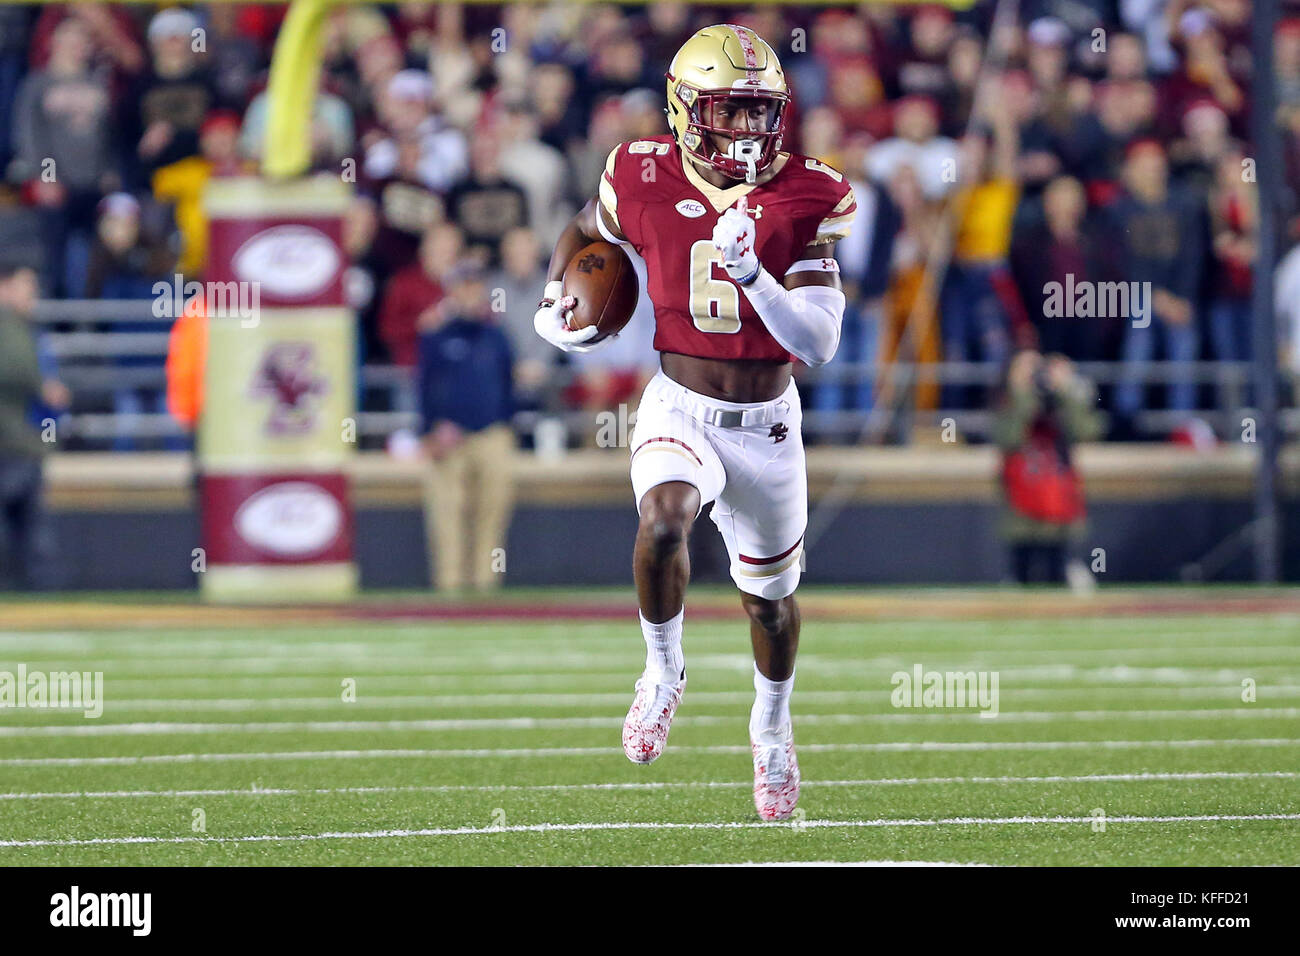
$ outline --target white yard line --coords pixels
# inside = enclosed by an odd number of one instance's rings
[[[622,716],[559,717],[459,718],[373,721],[144,722],[115,723],[91,722],[49,725],[0,726],[0,738],[138,736],[154,735],[391,732],[427,732],[612,728],[622,726]],[[1239,718],[1295,719],[1300,716],[1300,708],[1258,708],[1250,705],[1230,708],[1167,710],[1118,710],[1003,712],[990,719],[1006,722],[1099,721],[1118,719],[1189,720]],[[797,715],[795,725],[854,725],[864,723],[937,722],[956,719],[983,720],[979,710],[969,707],[927,710],[921,714],[904,710],[888,713],[858,714],[837,713]],[[690,715],[681,717],[680,726],[727,726],[744,720],[744,713],[727,715]]]
[[[534,758],[573,756],[613,756],[622,752],[612,747],[552,747],[548,748],[410,749],[356,749],[312,751],[211,753],[207,752],[97,757],[36,757],[0,758],[0,766],[21,767],[63,766],[127,766],[152,764],[335,759]],[[910,741],[865,743],[799,744],[800,752],[815,753],[1013,751],[1045,751],[1091,749],[1196,749],[1229,746],[1282,747],[1300,747],[1300,738],[1212,739],[1059,741]],[[750,754],[750,747],[742,745],[682,745],[672,747],[674,752],[721,754]]]
[[[649,791],[679,789],[750,789],[750,781],[695,781],[663,782],[636,782],[524,785],[447,785],[316,788],[282,788],[20,792],[0,792],[0,800],[111,799],[175,798],[245,796],[249,797],[434,793],[568,792],[577,791]],[[1074,775],[1011,776],[962,776],[803,781],[804,788],[846,788],[895,786],[1074,783],[1274,779],[1283,780],[1300,778],[1300,772],[1282,771],[1250,772],[1224,771],[1192,771]]]
[[[665,864],[672,867],[691,868],[701,867],[712,868],[751,867],[894,867],[917,868],[944,867],[988,867],[992,864],[967,862],[921,861],[901,860],[875,860],[869,861],[751,861],[732,863],[703,863]],[[656,867],[664,864],[648,864]]]
[[[147,628],[148,638],[141,640],[140,630],[0,631],[0,650],[29,647],[86,650],[100,643],[122,648],[180,646],[206,646],[219,643],[265,651],[268,639],[278,646],[355,646],[358,627],[382,630],[385,643],[436,644],[450,639],[457,630],[473,630],[476,644],[494,643],[527,646],[536,642],[519,636],[520,622],[431,621],[423,625],[407,621],[391,624],[375,620],[359,620],[355,623],[325,622],[288,629],[303,636],[284,636],[283,629],[267,635],[266,640],[235,636],[242,628]],[[1059,640],[1059,621],[884,620],[872,622],[866,632],[860,623],[832,618],[816,620],[820,641],[851,643],[859,647],[876,643],[887,644],[901,634],[943,632],[981,637],[984,646],[1018,648],[1027,643],[1053,643]],[[1298,624],[1296,615],[1276,617],[1250,616],[1228,619],[1186,617],[1172,621],[1152,618],[1149,625],[1138,631],[1129,620],[1100,618],[1069,622],[1084,637],[1132,648],[1144,641],[1169,641],[1235,635],[1252,637],[1275,629],[1290,634]],[[541,621],[527,621],[528,629],[544,630],[551,639],[573,642],[611,642],[609,628],[618,621]],[[713,618],[688,624],[693,642],[705,646],[735,641],[737,635],[731,621]],[[629,621],[635,621],[635,610],[630,610]],[[738,606],[736,621],[744,620]]]
[[[360,694],[354,703],[343,703],[338,694],[312,697],[266,698],[170,697],[106,699],[113,711],[249,711],[430,708],[481,708],[507,706],[547,708],[585,704],[595,707],[629,702],[630,694],[619,692],[536,692],[520,694],[487,693],[479,694]],[[1131,685],[1069,688],[1018,687],[1003,690],[1002,702],[1029,698],[1052,699],[1073,694],[1081,696],[1135,692]],[[1143,696],[1205,697],[1240,703],[1240,686],[1234,683],[1196,686],[1160,686],[1141,688]],[[851,690],[800,690],[795,700],[807,703],[888,702],[890,690],[859,691]],[[746,691],[693,692],[690,698],[693,703],[708,704],[746,703],[753,700],[753,693]],[[1300,696],[1300,685],[1266,684],[1259,688],[1266,696],[1288,698]]]
[[[169,674],[120,676],[111,674],[111,686],[115,689],[141,687],[147,692],[163,682],[170,691],[185,688],[254,686],[260,688],[328,685],[335,694],[341,678],[349,675],[365,686],[446,687],[461,688],[468,684],[482,684],[498,689],[515,688],[532,692],[545,686],[572,687],[577,682],[605,682],[630,688],[636,671],[625,666],[620,669],[505,673],[489,672],[428,673],[412,667],[390,672],[330,670],[314,674]],[[1067,664],[991,668],[998,671],[1003,686],[1021,680],[1060,681],[1064,690],[1087,690],[1095,687],[1139,690],[1147,686],[1170,686],[1217,681],[1239,685],[1244,676],[1256,679],[1261,687],[1268,683],[1264,675],[1279,670],[1290,680],[1295,672],[1295,665],[1282,663],[1274,665],[1261,664],[1232,668],[1216,665],[1194,666],[1146,666],[1082,667]],[[879,670],[866,672],[888,687],[888,675]],[[971,670],[970,666],[959,668],[944,666],[944,670]],[[841,673],[829,672],[826,677],[842,677]],[[747,673],[752,673],[752,663],[746,663]],[[74,669],[87,670],[82,664]]]
[[[388,667],[426,673],[461,675],[530,672],[584,671],[628,665],[635,657],[627,653],[594,653],[566,650],[538,653],[506,652],[495,646],[461,654],[433,656],[427,653],[394,654],[386,647],[378,654],[374,646],[362,645],[347,654],[315,653],[288,647],[283,655],[241,654],[234,656],[195,655],[190,647],[185,655],[140,654],[127,657],[99,657],[92,655],[23,661],[0,659],[0,669],[10,669],[22,661],[31,670],[85,670],[140,674],[199,673],[217,671],[231,676],[272,672],[278,669],[309,670],[328,674],[341,667]],[[1300,646],[1294,645],[1221,645],[1157,648],[1136,647],[1089,650],[1054,649],[1005,651],[1005,657],[1020,662],[1045,659],[1055,666],[1058,661],[1116,660],[1145,655],[1154,661],[1133,666],[1151,668],[1172,657],[1185,661],[1193,653],[1207,656],[1208,666],[1240,661],[1241,666],[1286,665],[1300,660]],[[806,671],[837,673],[875,672],[883,668],[910,669],[917,657],[895,652],[848,659],[813,653],[801,654],[798,665]],[[1009,670],[982,648],[979,652],[926,650],[926,667],[941,670]],[[688,657],[687,666],[699,670],[752,669],[752,657],[744,653],[704,653]]]
[[[504,834],[611,831],[698,830],[739,830],[762,829],[788,830],[858,828],[1063,824],[1091,824],[1100,818],[1089,816],[1018,816],[1014,817],[954,817],[933,819],[805,820],[782,824],[755,822],[704,823],[700,822],[620,822],[522,825],[487,828],[464,827],[452,828],[395,829],[371,831],[279,835],[150,837],[146,836],[45,840],[0,840],[0,848],[159,844],[218,843],[280,843],[331,840],[382,839],[421,837],[497,835]],[[1106,824],[1130,824],[1205,822],[1239,822],[1300,820],[1300,813],[1284,814],[1208,814],[1165,816],[1106,816]]]

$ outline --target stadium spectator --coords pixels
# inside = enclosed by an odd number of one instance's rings
[[[850,234],[838,243],[836,250],[846,302],[840,345],[831,361],[824,366],[813,391],[811,405],[817,412],[866,411],[873,407],[875,376],[870,372],[856,376],[841,374],[844,366],[854,364],[871,368],[877,361],[881,328],[895,241],[901,226],[901,214],[885,189],[851,176],[858,209]],[[843,168],[850,170],[861,169],[861,148],[851,140]]]
[[[1224,34],[1213,17],[1205,9],[1195,8],[1184,14],[1178,22],[1178,38],[1181,42],[1182,52],[1178,69],[1162,86],[1161,134],[1168,139],[1176,135],[1181,118],[1193,103],[1206,98],[1218,103],[1229,118],[1235,135],[1248,136],[1249,105],[1243,77],[1235,73],[1229,58]]]
[[[1195,300],[1204,251],[1202,240],[1202,211],[1191,206],[1180,193],[1169,185],[1165,149],[1157,140],[1139,140],[1130,146],[1124,169],[1125,192],[1112,209],[1117,232],[1121,238],[1125,280],[1151,290],[1149,298],[1143,292],[1141,311],[1129,316],[1122,349],[1127,374],[1116,392],[1116,413],[1124,418],[1123,426],[1128,429],[1143,405],[1140,375],[1143,366],[1161,350],[1171,359],[1188,363],[1198,358],[1199,340],[1195,310]],[[1181,371],[1169,389],[1168,407],[1189,414],[1196,406],[1196,386],[1189,372]]]
[[[354,120],[351,109],[343,98],[321,88],[313,101],[311,134],[312,140],[311,161],[314,169],[343,172],[342,162],[346,159],[355,163],[351,155],[356,144]],[[238,148],[244,157],[258,161],[262,159],[266,143],[266,129],[269,118],[269,100],[264,90],[254,96],[244,116]],[[355,164],[348,171],[355,177]]]
[[[959,136],[964,132],[974,105],[976,90],[984,55],[984,44],[978,33],[966,25],[957,31],[948,51],[946,84],[940,95],[944,120],[943,134],[953,137]]]
[[[889,198],[900,211],[902,224],[894,244],[879,352],[880,362],[888,364],[898,360],[923,364],[937,363],[941,356],[936,281],[931,260],[942,217],[940,204],[926,198],[916,172],[911,165],[901,164],[889,184]],[[938,408],[939,386],[935,380],[928,377],[918,382],[915,393],[915,407],[923,411]]]
[[[258,29],[258,21],[267,19],[265,8],[235,4],[210,3],[206,7],[208,57],[218,97],[223,104],[242,104],[250,101],[256,81],[268,65],[269,45]]]
[[[1075,361],[1102,361],[1118,355],[1124,323],[1122,316],[1076,316],[1072,314],[1049,316],[1044,308],[1050,283],[1059,283],[1061,288],[1112,281],[1117,277],[1112,238],[1097,218],[1088,216],[1086,194],[1080,181],[1065,175],[1052,180],[1042,194],[1043,218],[1023,222],[1012,239],[1011,266],[1029,321],[1034,325],[1039,349],[1046,353],[1060,353]]]
[[[1145,47],[1141,38],[1133,33],[1113,33],[1108,37],[1104,60],[1106,80],[1119,83],[1142,80],[1148,75]]]
[[[595,98],[610,94],[621,95],[634,89],[649,86],[656,77],[645,60],[644,48],[630,30],[620,26],[599,44],[592,44],[587,77],[590,93]]]
[[[943,6],[929,4],[919,7],[909,21],[910,48],[908,54],[897,70],[898,91],[907,97],[913,95],[932,98],[940,96],[948,86],[947,65],[948,53],[955,36],[954,18],[952,11]]]
[[[1300,16],[1281,21],[1274,39],[1274,63],[1277,100],[1280,108],[1285,111],[1300,108]]]
[[[47,419],[34,419],[33,410],[42,405],[57,411],[68,406],[71,393],[59,381],[43,376],[36,340],[29,323],[35,307],[38,289],[36,273],[29,268],[4,265],[0,267],[0,511],[9,559],[0,569],[0,588],[18,587],[28,589],[48,586],[51,544],[42,506],[43,458],[51,441],[45,439],[58,438]]]
[[[180,160],[155,172],[152,183],[154,197],[159,203],[170,205],[181,236],[182,244],[177,270],[189,279],[202,275],[206,263],[208,240],[208,220],[202,204],[203,192],[209,180],[215,176],[228,176],[251,172],[251,165],[240,158],[238,146],[240,123],[238,114],[229,110],[213,110],[200,128],[200,155]]]
[[[101,201],[95,243],[91,251],[86,282],[86,295],[91,298],[127,300],[157,300],[154,287],[160,282],[171,287],[176,260],[175,253],[165,238],[152,235],[142,227],[142,205],[129,193],[113,193]],[[157,386],[126,384],[113,391],[113,411],[127,421],[139,422],[141,414],[162,414],[165,410],[164,390]],[[126,354],[113,359],[113,366],[140,374],[140,370],[155,369],[162,373],[164,362],[159,356]],[[120,333],[158,333],[161,327],[148,322],[124,322],[115,324],[112,331]],[[113,441],[113,450],[128,451],[140,446],[127,428],[127,434],[120,434]]]
[[[116,96],[122,92],[126,82],[144,69],[147,61],[140,40],[141,34],[131,11],[124,5],[101,3],[63,3],[44,6],[31,32],[31,62],[33,69],[43,69],[51,55],[53,35],[63,23],[72,20],[79,22],[89,33],[94,52],[95,66],[105,72],[111,92]]]
[[[926,198],[931,200],[941,198],[948,193],[955,179],[953,174],[957,151],[956,141],[939,135],[938,107],[934,100],[920,96],[908,96],[894,106],[894,136],[879,143],[866,154],[866,172],[876,183],[892,183],[900,166],[907,165],[913,169]]]
[[[379,109],[384,99],[384,93],[392,79],[404,66],[404,56],[400,44],[387,32],[371,30],[368,36],[349,35],[340,29],[333,36],[337,41],[338,48],[333,59],[327,50],[325,65],[328,88],[336,91],[346,100],[352,111],[359,131],[367,131],[380,125]],[[336,27],[343,22],[339,12],[331,23]],[[352,44],[352,51],[349,56],[348,43]]]
[[[28,39],[30,23],[30,12],[24,7],[0,6],[0,174],[7,169],[13,154],[12,140],[13,112],[28,56]]]
[[[1300,242],[1296,242],[1280,260],[1274,282],[1274,299],[1279,330],[1285,345],[1282,355],[1282,365],[1289,372],[1293,390],[1300,391]]]
[[[537,409],[546,405],[545,390],[554,369],[556,350],[535,333],[533,319],[539,289],[545,286],[546,272],[540,260],[542,246],[535,234],[527,228],[515,227],[504,235],[501,245],[501,265],[488,276],[494,314],[509,339],[515,360],[514,375],[517,403],[520,408]]]
[[[500,165],[503,175],[523,188],[527,201],[528,223],[544,244],[552,244],[581,203],[568,197],[574,184],[564,153],[541,139],[539,125],[523,97],[511,95],[504,100],[502,108],[493,119],[493,134],[499,138],[501,149]],[[663,119],[662,107],[649,108],[650,91],[636,90],[620,98],[619,107],[628,139],[659,134]],[[594,190],[597,178],[590,180],[588,192]],[[602,170],[605,156],[601,156]]]
[[[981,131],[964,136],[956,176],[959,185],[953,201],[955,225],[953,253],[941,293],[943,358],[948,361],[980,361],[1000,367],[1008,357],[1012,339],[1012,322],[1023,313],[1007,268],[1013,220],[1019,197],[1019,185],[1016,178],[1017,130],[1014,118],[1002,110],[990,109],[986,112],[992,123],[992,137]],[[946,389],[945,408],[967,408],[965,388],[956,384]]]
[[[1220,250],[1242,246],[1210,234],[1246,236],[1221,161],[1232,149],[1253,156],[1246,121],[1251,108],[1250,5],[1242,0],[1023,0],[1016,16],[993,34],[990,4],[955,13],[942,7],[804,9],[763,6],[734,15],[777,38],[797,97],[785,147],[818,156],[898,211],[898,240],[891,250],[875,232],[841,242],[841,269],[851,294],[837,361],[859,367],[895,356],[904,317],[916,313],[921,357],[937,359],[936,324],[952,333],[948,358],[979,357],[978,340],[959,335],[993,298],[961,294],[972,272],[971,239],[1004,235],[1008,205],[1016,223],[1012,256],[1020,299],[1041,298],[1044,282],[1104,274],[1106,235],[1127,280],[1137,267],[1123,223],[1135,215],[1126,154],[1135,142],[1152,138],[1168,155],[1167,189],[1189,213],[1174,256],[1198,258],[1191,291],[1159,294],[1153,331],[1132,330],[1121,352],[1113,320],[1048,319],[1031,308],[1041,347],[1080,358],[1128,359],[1128,381],[1105,396],[1122,424],[1147,407],[1144,384],[1154,358],[1200,358],[1202,330],[1207,358],[1249,355],[1244,303],[1254,261],[1230,265]],[[386,351],[382,310],[430,229],[449,219],[495,250],[510,227],[523,223],[544,245],[593,190],[613,146],[663,131],[662,68],[684,37],[712,16],[702,7],[658,2],[644,7],[413,4],[340,8],[327,19],[324,69],[313,121],[315,167],[350,173],[345,160],[356,159],[359,197],[346,220],[347,294],[362,320],[364,363]],[[241,148],[257,156],[267,119],[264,71],[284,7],[265,3],[150,10],[115,4],[48,4],[38,11],[0,6],[0,165],[8,133],[18,161],[4,170],[13,192],[0,191],[0,243],[39,267],[47,291],[65,297],[84,295],[98,200],[118,189],[173,205],[184,237],[179,268],[188,276],[203,267],[202,182],[228,163],[228,110],[243,117]],[[989,125],[971,116],[980,80],[997,88],[997,116],[1015,125],[1017,197],[990,218],[952,205],[973,190],[952,173],[958,140]],[[1286,0],[1287,15],[1273,37],[1287,192],[1280,203],[1294,209],[1300,181],[1300,4]],[[499,176],[523,190],[525,216],[484,214],[481,187],[466,182],[470,142],[486,151],[497,142]],[[830,367],[808,397],[814,408],[860,412],[868,408],[872,381],[840,388]],[[1175,409],[1210,395],[1183,378],[1166,396]],[[931,287],[946,256],[939,253],[951,228],[956,260],[941,290]],[[403,318],[405,361],[414,362],[414,331],[419,310]],[[869,276],[888,279],[880,303],[857,287]],[[901,204],[884,198],[911,188],[908,167],[924,188]],[[376,411],[400,407],[367,388],[363,397]],[[32,175],[46,157],[56,159],[54,183]],[[1083,183],[1087,202],[1081,205],[1063,175]],[[559,391],[565,374],[556,365],[550,391]]]
[[[572,69],[561,63],[541,63],[536,69],[530,91],[531,106],[538,120],[539,137],[543,142],[564,153],[578,145],[587,137],[587,119],[582,106],[575,95],[576,85]]]
[[[92,298],[119,299],[152,299],[155,282],[172,279],[170,273],[175,263],[175,254],[169,247],[165,237],[152,236],[142,229],[142,206],[132,194],[120,192],[108,195],[99,203],[95,243],[91,251],[86,284],[87,295]]]
[[[1171,141],[1169,147],[1170,173],[1172,179],[1179,183],[1193,201],[1204,202],[1218,176],[1217,168],[1222,157],[1233,147],[1227,116],[1218,104],[1210,100],[1201,100],[1190,105],[1183,117],[1182,137]]]
[[[123,138],[126,144],[128,183],[132,188],[147,188],[153,171],[197,153],[199,129],[209,110],[218,104],[216,86],[200,52],[206,46],[197,42],[200,25],[194,14],[182,8],[173,7],[157,13],[149,23],[150,68],[133,80],[127,91],[122,109]]]
[[[1211,234],[1210,296],[1208,310],[1208,325],[1215,358],[1226,361],[1248,361],[1252,354],[1251,304],[1258,224],[1258,199],[1255,185],[1245,181],[1243,163],[1245,158],[1238,148],[1225,153],[1218,161],[1215,181],[1208,194],[1208,210]]]
[[[444,296],[442,281],[461,258],[464,247],[464,237],[459,227],[450,223],[444,223],[427,230],[420,245],[418,261],[409,265],[395,275],[387,286],[378,320],[379,337],[386,347],[390,360],[398,365],[409,368],[416,367],[420,331],[436,311]]]
[[[14,110],[14,136],[16,155],[9,177],[23,184],[34,205],[40,210],[46,263],[46,287],[53,293],[79,294],[78,275],[84,274],[89,232],[93,230],[96,204],[103,193],[115,184],[111,121],[112,106],[104,76],[91,71],[92,46],[89,31],[79,18],[66,18],[54,29],[50,41],[50,56],[45,69],[29,74],[20,87]]]
[[[449,218],[460,225],[468,245],[480,247],[486,251],[488,260],[494,263],[498,260],[500,244],[503,236],[513,228],[528,226],[528,205],[524,189],[501,173],[501,141],[491,131],[483,130],[473,137],[470,149],[470,176],[448,192],[447,211]]]
[[[380,114],[387,135],[367,147],[364,166],[366,176],[374,180],[392,179],[400,172],[439,193],[445,193],[466,174],[468,154],[465,137],[459,130],[446,124],[434,109],[432,80],[426,72],[415,70],[403,70],[389,80],[381,101]]]
[[[101,75],[92,70],[93,51],[89,31],[78,18],[64,19],[52,33],[49,58],[44,68],[29,73],[17,87],[15,96],[4,108],[14,110],[13,122],[17,151],[16,163],[9,176],[19,182],[36,179],[52,159],[59,168],[56,181],[66,190],[94,191],[101,187],[101,179],[111,164],[110,124],[111,100]]]
[[[359,255],[381,287],[391,276],[415,260],[421,238],[429,228],[446,219],[444,191],[460,179],[467,155],[464,136],[457,130],[444,126],[430,114],[431,87],[427,74],[409,69],[394,76],[386,86],[384,114],[391,124],[362,142],[370,141],[361,170],[360,193],[372,204],[376,223],[368,247]]]
[[[1103,426],[1091,384],[1077,375],[1067,358],[1057,355],[1045,357],[1033,349],[1017,352],[1008,364],[1002,392],[996,406],[994,437],[1002,453],[1001,486],[1004,500],[1000,532],[1009,545],[1013,575],[1019,583],[1066,584],[1068,550],[1084,527],[1085,511],[1082,482],[1073,464],[1073,445],[1096,438]]]
[[[1024,70],[1008,70],[1001,75],[998,82],[998,112],[1006,114],[1017,127],[1018,154],[1017,165],[1017,178],[1026,193],[1036,195],[1049,180],[1061,172],[1065,150],[1059,127],[1050,126],[1045,116],[1042,95],[1034,88],[1031,76]]]
[[[799,94],[802,107],[805,111],[828,103],[831,75],[841,62],[849,60],[873,60],[872,35],[865,18],[856,17],[847,11],[832,9],[819,12],[813,20],[807,52],[782,59]],[[673,41],[675,46],[667,52],[662,62],[670,60],[684,36]]]
[[[1063,160],[1067,171],[1085,184],[1090,203],[1098,207],[1110,205],[1119,196],[1125,148],[1137,137],[1151,135],[1150,118],[1154,100],[1149,84],[1142,81],[1104,81],[1095,88],[1095,110],[1080,117],[1061,147]]]
[[[505,537],[513,502],[512,454],[516,441],[509,423],[514,410],[510,345],[504,333],[492,323],[488,291],[480,265],[472,260],[462,260],[446,278],[447,295],[438,308],[422,316],[419,343],[418,387],[421,427],[428,463],[424,485],[426,530],[435,589],[446,592],[495,589],[502,582],[505,569]]]

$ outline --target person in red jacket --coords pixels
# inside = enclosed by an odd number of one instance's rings
[[[378,333],[394,364],[410,368],[416,365],[418,336],[424,314],[432,314],[445,295],[441,282],[461,255],[464,235],[454,223],[441,223],[427,230],[422,240],[417,261],[396,273],[389,281],[378,316]]]

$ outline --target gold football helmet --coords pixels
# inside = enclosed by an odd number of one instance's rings
[[[777,55],[770,45],[749,28],[737,25],[722,24],[705,27],[690,37],[676,53],[667,74],[668,123],[683,154],[698,164],[721,171],[732,178],[755,182],[757,175],[775,159],[781,147],[785,108],[790,99],[789,89]],[[759,131],[728,129],[715,125],[714,103],[734,98],[758,98],[770,100],[768,129]],[[714,135],[730,141],[726,149],[718,150]]]

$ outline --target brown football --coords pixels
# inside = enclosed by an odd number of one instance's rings
[[[563,293],[576,299],[569,322],[570,329],[576,330],[595,325],[601,333],[591,341],[598,341],[622,330],[631,318],[639,299],[639,281],[630,259],[619,246],[599,240],[581,249],[567,264],[563,277]]]

